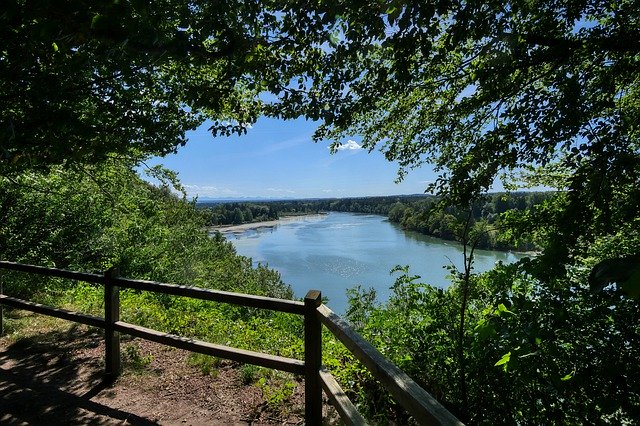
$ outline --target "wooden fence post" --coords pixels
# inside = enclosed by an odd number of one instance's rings
[[[3,310],[3,306],[4,305],[0,304],[0,337],[4,335],[4,321],[3,317],[4,313]],[[3,293],[4,274],[1,270],[0,273],[0,295],[4,294]]]
[[[119,287],[113,284],[112,279],[119,275],[117,268],[111,268],[104,273],[105,281],[104,297],[105,319],[105,380],[112,381],[118,377],[121,371],[120,344],[120,339],[119,332],[114,331],[114,326],[115,322],[119,321],[120,312]]]
[[[321,292],[316,290],[310,290],[305,297],[304,301],[305,307],[304,323],[305,371],[305,425],[322,425],[322,385],[320,375],[320,371],[322,360],[322,334],[321,323],[317,313],[317,308],[321,303]]]

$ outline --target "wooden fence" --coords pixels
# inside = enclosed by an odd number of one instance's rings
[[[147,281],[122,278],[112,269],[100,275],[0,261],[0,269],[57,277],[104,285],[104,318],[97,317],[22,300],[3,294],[0,276],[0,336],[3,332],[2,323],[2,305],[8,306],[105,329],[105,373],[107,380],[116,378],[121,370],[119,333],[123,333],[185,350],[265,367],[305,376],[305,420],[307,425],[318,425],[322,423],[322,389],[336,408],[344,422],[349,425],[365,425],[365,421],[331,374],[321,365],[322,353],[322,324],[326,327],[385,387],[404,408],[421,424],[463,424],[429,394],[352,329],[345,321],[321,303],[321,292],[314,290],[309,291],[303,302],[287,300]],[[119,288],[126,288],[284,312],[304,316],[304,360],[299,360],[215,344],[165,333],[120,321]]]

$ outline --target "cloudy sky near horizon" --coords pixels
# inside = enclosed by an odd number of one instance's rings
[[[434,173],[426,167],[413,171],[399,184],[394,183],[398,165],[386,161],[381,153],[376,151],[369,153],[361,147],[357,138],[344,140],[336,153],[330,154],[329,142],[312,143],[312,135],[317,123],[303,120],[286,121],[262,118],[243,136],[213,138],[205,125],[193,132],[188,133],[189,142],[175,154],[162,158],[154,158],[146,163],[151,166],[159,164],[176,171],[190,198],[197,196],[200,200],[222,198],[317,198],[369,196],[423,193],[428,183],[436,178]]]

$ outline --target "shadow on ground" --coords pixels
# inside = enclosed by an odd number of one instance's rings
[[[102,359],[98,345],[102,333],[94,330],[82,330],[78,327],[73,327],[64,333],[58,331],[20,340],[6,347],[0,347],[0,424],[13,425],[33,424],[38,425],[96,425],[120,423],[143,425],[157,424],[135,414],[103,405],[91,399],[102,392],[109,392],[109,384],[103,381]],[[95,348],[95,356],[87,355],[87,348]]]

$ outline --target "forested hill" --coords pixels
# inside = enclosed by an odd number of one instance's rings
[[[331,211],[386,215],[389,220],[405,229],[449,240],[461,240],[461,224],[470,218],[475,226],[484,226],[485,230],[477,243],[479,248],[509,250],[507,249],[532,250],[537,247],[531,239],[514,238],[513,233],[506,231],[503,218],[513,214],[531,212],[545,200],[550,198],[551,192],[516,192],[514,193],[495,193],[487,195],[467,209],[440,206],[438,197],[427,195],[405,195],[332,199],[313,199],[246,202],[227,202],[223,203],[207,202],[198,203],[207,224],[211,226],[247,223],[278,219],[283,216]]]

